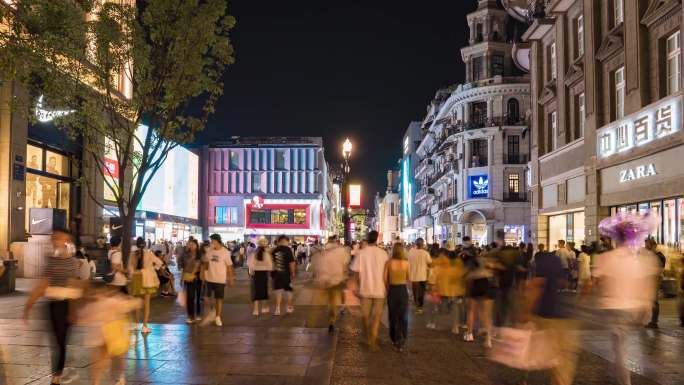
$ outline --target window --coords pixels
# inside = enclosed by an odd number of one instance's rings
[[[47,150],[45,155],[46,161],[46,166],[45,171],[52,174],[63,176],[69,176],[69,166],[68,157]]]
[[[483,40],[483,25],[479,23],[476,26],[476,42],[482,42]]]
[[[520,118],[519,107],[519,103],[517,99],[513,98],[512,98],[508,100],[507,105],[507,118],[509,124],[513,124],[519,122]]]
[[[583,56],[584,52],[584,26],[583,15],[579,15],[576,22],[577,38],[576,44],[577,46],[576,50],[577,52],[577,57],[579,57]]]
[[[668,37],[666,43],[667,61],[666,65],[667,67],[666,71],[667,81],[667,94],[670,95],[679,91],[681,80],[681,61],[680,57],[681,53],[680,35],[680,31],[678,31]]]
[[[624,65],[614,72],[614,89],[615,93],[614,98],[614,108],[615,120],[622,119],[624,116],[625,83],[624,72]]]
[[[500,54],[496,54],[492,56],[492,76],[496,76],[499,75],[503,76],[504,74],[504,56]]]
[[[262,191],[261,178],[261,173],[255,173],[257,172],[253,173],[252,174],[252,191],[255,192],[260,192]]]
[[[306,223],[306,209],[294,209],[294,224],[303,225],[307,224]]]
[[[471,104],[471,122],[475,125],[480,127],[484,125],[486,121],[487,115],[487,102],[476,102]]]
[[[555,80],[557,77],[557,65],[556,44],[552,42],[549,48],[549,59],[550,79],[548,80]]]
[[[68,217],[70,205],[70,183],[62,181],[58,179],[41,176],[28,172],[26,175],[26,202],[25,204],[26,208],[25,212],[26,218],[26,229],[28,232],[29,226],[29,216],[31,208],[51,208],[64,209]]]
[[[250,209],[250,223],[255,224],[269,224],[271,221],[271,214],[270,210],[266,209]]]
[[[473,81],[476,81],[481,79],[484,77],[483,72],[483,57],[479,56],[480,57],[474,57],[472,61],[472,77]]]
[[[614,20],[614,25],[612,26],[617,26],[624,22],[624,7],[623,0],[614,0],[614,14],[613,12]]]
[[[508,179],[508,190],[509,194],[517,195],[520,191],[520,178],[519,174],[515,173],[517,174],[509,174]]]
[[[550,114],[550,150],[552,151],[556,149],[558,145],[557,141],[558,137],[557,117],[557,113],[558,112],[554,111]]]
[[[522,163],[522,158],[521,160],[519,151],[520,147],[520,136],[516,135],[511,135],[507,137],[507,152],[508,162],[506,163],[513,164],[517,164]]]
[[[234,207],[216,206],[215,209],[215,224],[227,225],[228,224],[239,224],[238,212],[238,208]]]
[[[239,170],[240,168],[240,153],[237,151],[231,151],[229,152],[230,160],[230,170]]]
[[[578,126],[577,138],[580,138],[584,136],[585,122],[586,118],[585,107],[585,93],[580,93],[577,98],[578,113],[577,116],[577,128]]]
[[[285,150],[276,150],[275,153],[275,166],[276,170],[284,170],[285,168]]]
[[[288,210],[286,209],[274,209],[272,210],[271,211],[271,223],[274,224],[287,224],[289,223],[288,216]]]
[[[43,170],[43,151],[41,148],[31,145],[27,145],[26,155],[27,163],[27,167],[31,169],[38,170]]]
[[[390,211],[389,215],[392,216],[396,216],[396,211],[395,204],[394,202],[390,202]]]

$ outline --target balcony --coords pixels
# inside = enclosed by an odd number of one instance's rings
[[[527,164],[529,160],[529,158],[527,154],[504,154],[504,163],[507,164]]]
[[[488,165],[488,159],[487,157],[473,156],[469,163],[469,167],[471,168],[478,167],[487,167]]]
[[[458,202],[459,201],[455,198],[447,198],[449,199],[441,200],[438,202],[438,206],[440,210],[444,210],[448,208],[449,207],[456,205]]]
[[[504,192],[503,201],[506,202],[527,202],[527,197],[525,192]]]
[[[527,122],[522,118],[505,116],[498,116],[490,118],[474,119],[468,122],[464,122],[460,121],[452,123],[446,125],[445,130],[445,138],[457,133],[469,130],[478,129],[489,127],[510,126],[528,126]]]

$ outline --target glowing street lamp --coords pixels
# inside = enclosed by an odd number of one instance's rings
[[[349,161],[352,149],[352,143],[347,137],[342,146],[342,153],[344,158],[343,179],[343,199],[344,209],[343,216],[344,234],[343,234],[345,243],[351,243],[351,237],[349,205],[349,176],[350,170]]]
[[[352,145],[351,141],[347,138],[346,138],[342,146],[344,159],[347,160],[350,158],[351,153],[352,149]]]

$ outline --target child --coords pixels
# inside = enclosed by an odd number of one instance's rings
[[[114,375],[118,374],[118,380],[115,385],[125,385],[124,368],[124,357],[128,349],[130,336],[128,314],[132,311],[140,308],[142,300],[124,295],[115,287],[107,286],[106,287],[89,290],[88,294],[84,299],[84,305],[79,312],[78,323],[90,327],[88,340],[96,347],[94,354],[94,363],[92,367],[92,376],[93,384],[100,385],[106,366],[111,363],[112,371]]]

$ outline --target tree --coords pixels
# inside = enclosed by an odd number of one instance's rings
[[[55,118],[55,124],[82,144],[84,162],[97,170],[118,208],[123,227],[123,251],[128,257],[136,209],[147,187],[174,147],[194,140],[195,133],[202,130],[223,91],[222,77],[227,66],[234,62],[234,51],[228,34],[236,22],[228,13],[226,0],[121,0],[113,1],[91,0],[21,0],[8,7],[1,5],[0,22],[8,28],[0,28],[0,69],[3,79],[17,80],[25,84],[31,96],[29,101],[14,101],[15,106],[30,112],[38,99],[67,112]],[[90,197],[102,206],[102,199],[96,195],[92,180],[82,180]]]

